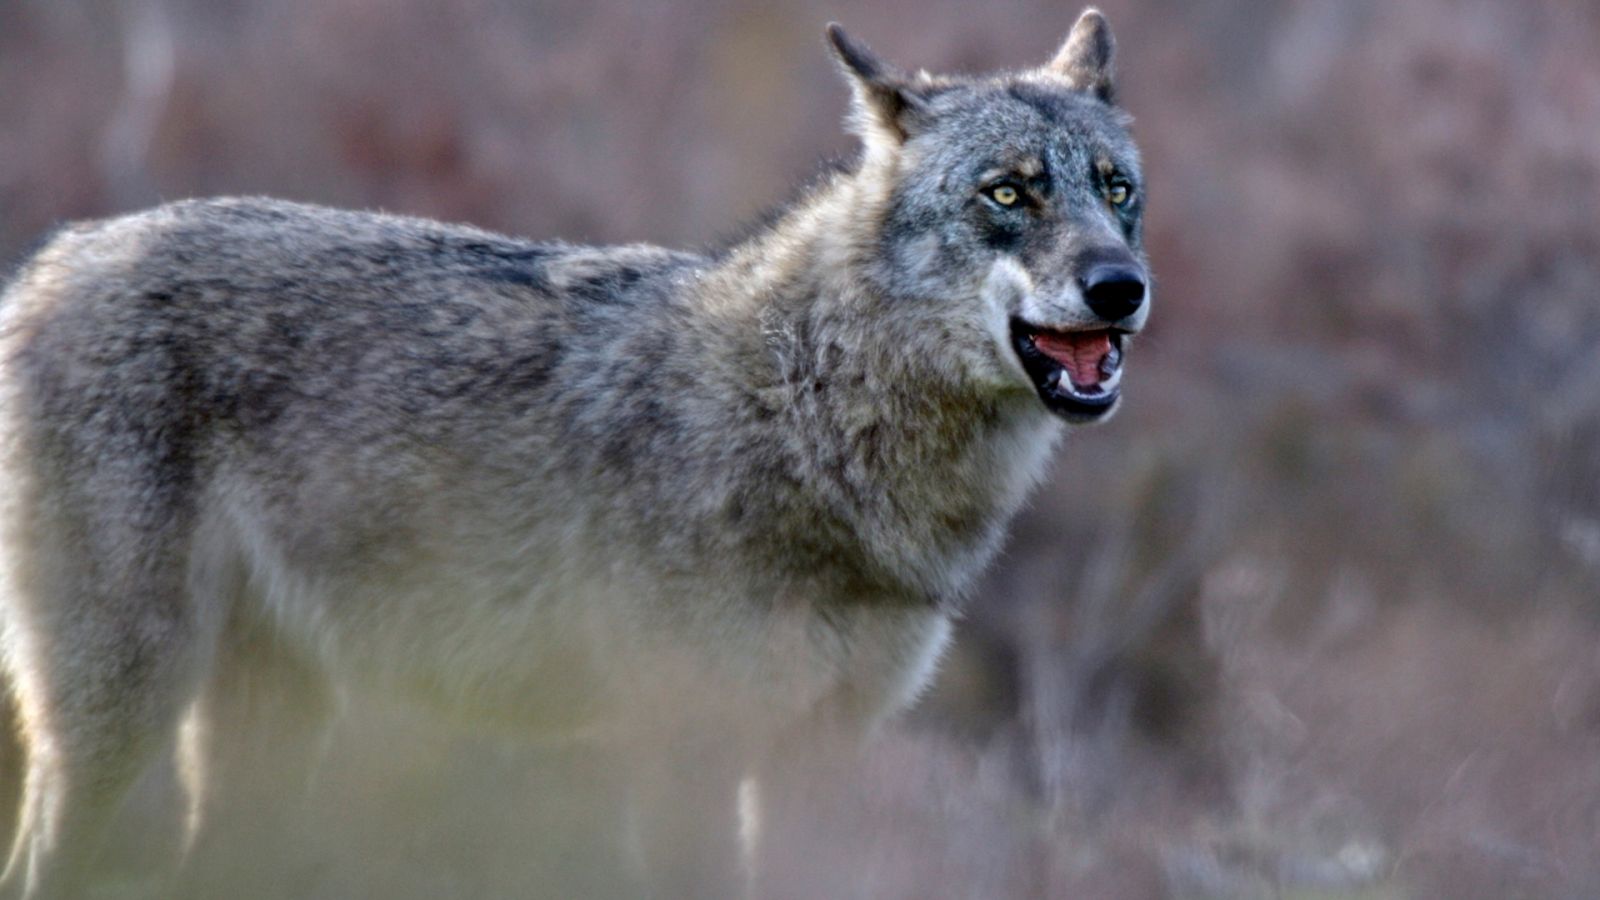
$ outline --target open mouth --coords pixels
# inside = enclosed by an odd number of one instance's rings
[[[1122,367],[1124,330],[1108,329],[1058,331],[1035,327],[1019,319],[1012,322],[1012,341],[1024,369],[1033,381],[1040,398],[1051,411],[1071,421],[1090,421],[1103,417],[1112,409],[1118,398]]]

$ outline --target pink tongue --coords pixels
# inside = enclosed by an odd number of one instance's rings
[[[1074,385],[1081,387],[1095,386],[1101,381],[1100,364],[1111,351],[1110,334],[1104,331],[1057,334],[1040,332],[1033,336],[1034,345],[1043,353],[1064,367]]]

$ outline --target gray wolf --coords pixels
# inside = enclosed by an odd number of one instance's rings
[[[792,736],[823,723],[862,735],[925,687],[968,592],[1069,426],[1103,420],[1119,403],[1123,356],[1150,311],[1139,159],[1113,95],[1111,34],[1101,14],[1087,10],[1056,57],[1039,68],[977,77],[904,73],[830,25],[827,36],[854,93],[849,121],[863,148],[854,166],[826,177],[751,237],[710,254],[527,241],[437,222],[247,198],[190,201],[64,229],[22,267],[0,300],[0,618],[26,773],[4,889],[31,899],[80,896],[95,846],[135,777],[169,748],[182,755],[192,839],[241,772],[238,709],[272,687],[285,721],[313,736],[341,696],[400,696],[467,723],[627,748],[629,773],[667,773],[627,793],[643,893],[708,896],[731,892],[737,861],[734,787]]]

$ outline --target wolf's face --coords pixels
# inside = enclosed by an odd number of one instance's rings
[[[1072,422],[1104,418],[1117,404],[1125,340],[1143,327],[1149,308],[1149,280],[1140,237],[1144,197],[1138,155],[1126,129],[1127,117],[1111,105],[1111,37],[1102,17],[1091,9],[1082,16],[1058,57],[1041,70],[980,79],[905,76],[891,71],[834,28],[829,30],[840,58],[857,81],[856,123],[868,145],[864,167],[880,166],[887,192],[870,275],[883,292],[940,321],[937,329],[973,377],[999,385],[1029,385],[1050,410]]]

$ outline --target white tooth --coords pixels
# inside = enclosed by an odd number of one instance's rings
[[[1113,344],[1102,361],[1100,367],[1102,372],[1108,367],[1114,370],[1120,367],[1121,357],[1121,352],[1119,348]]]
[[[1101,390],[1108,392],[1116,388],[1120,381],[1122,374],[1122,369],[1119,365],[1109,377],[1103,380],[1100,384]]]

